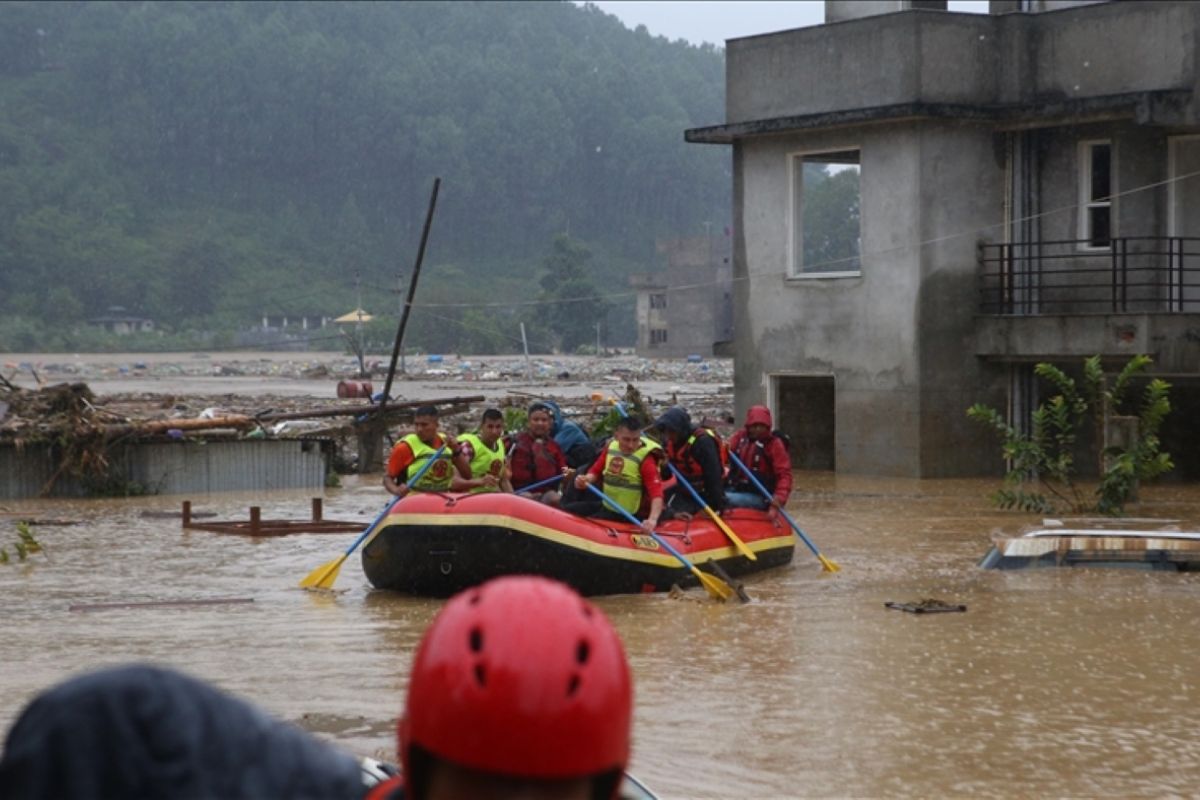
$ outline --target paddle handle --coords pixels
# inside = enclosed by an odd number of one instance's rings
[[[693,498],[703,510],[707,512],[714,522],[733,542],[740,552],[751,560],[757,560],[757,556],[748,547],[733,531],[710,505],[706,503],[698,492],[687,479],[673,464],[668,461],[667,465],[679,484],[684,486]]]
[[[589,491],[593,493],[636,526],[640,527],[642,523],[635,516],[619,505],[608,495],[592,484],[588,482],[587,487]],[[696,570],[691,562],[655,532],[651,531],[649,535],[672,555],[680,561],[690,570]]]
[[[775,505],[795,532],[816,555],[820,556],[819,551],[799,526],[781,505],[777,504],[773,496],[757,478],[747,466],[736,454],[730,451],[729,457],[742,471],[751,482],[770,503]]]
[[[531,491],[553,483],[562,481],[563,477],[562,475],[557,475],[529,485],[515,491],[514,494],[519,494]]]
[[[377,518],[372,522],[346,551],[346,557],[351,555],[382,519],[388,513],[404,498],[397,497],[387,505]],[[421,478],[446,449],[446,445],[444,444],[436,450],[434,454],[417,472],[411,480],[406,482],[410,486]]]

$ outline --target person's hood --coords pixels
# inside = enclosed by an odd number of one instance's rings
[[[563,415],[557,403],[551,400],[540,400],[539,403],[547,407],[550,411],[552,418],[552,424],[550,433],[552,437],[556,436],[561,430],[563,422]]]
[[[772,416],[770,411],[765,405],[754,405],[749,408],[746,415],[745,426],[748,427],[755,424],[761,424],[766,425],[769,429],[773,427]]]
[[[682,407],[674,406],[664,411],[660,417],[654,422],[654,427],[683,434],[689,434],[692,430],[692,423],[689,415]]]

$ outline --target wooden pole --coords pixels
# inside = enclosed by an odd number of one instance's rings
[[[386,404],[390,398],[390,392],[394,377],[398,359],[403,343],[403,338],[411,310],[413,301],[426,248],[440,185],[440,178],[435,178],[417,255],[397,333],[394,341],[388,373],[382,397],[382,404]]]

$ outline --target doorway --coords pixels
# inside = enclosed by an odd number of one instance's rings
[[[794,468],[816,470],[834,470],[836,466],[835,453],[835,382],[833,376],[793,376],[771,375],[773,405],[776,427],[791,439],[791,461]]]

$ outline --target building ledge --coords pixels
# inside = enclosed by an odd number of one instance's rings
[[[1127,359],[1136,354],[1147,354],[1155,359],[1155,373],[1200,375],[1200,313],[1176,313],[1096,313],[1050,314],[1031,316],[978,316],[975,325],[974,352],[979,358],[1003,362],[1027,362],[1085,358],[1094,355]]]
[[[1112,118],[1131,118],[1141,125],[1171,125],[1183,123],[1192,94],[1191,89],[1171,89],[1076,98],[1045,98],[1028,103],[1014,104],[981,104],[941,103],[917,101],[879,106],[756,120],[686,130],[684,136],[688,143],[731,144],[740,139],[838,127],[922,119],[962,120],[992,123],[1003,129],[1042,127]]]

